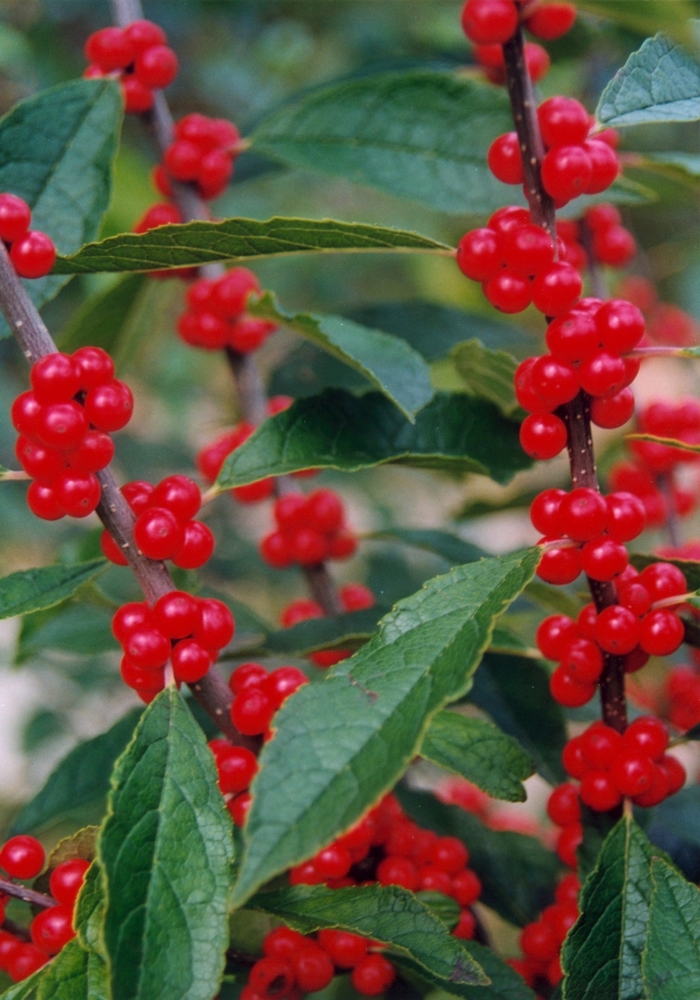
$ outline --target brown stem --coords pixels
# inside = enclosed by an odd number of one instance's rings
[[[12,896],[25,902],[45,908],[52,907],[57,905],[57,901],[52,897],[25,887],[10,880],[0,879],[0,895]]]
[[[3,931],[12,935],[20,940],[27,942],[31,941],[31,935],[28,929],[12,920],[6,918],[0,926]]]
[[[525,175],[525,188],[533,221],[544,228],[554,237],[556,233],[554,202],[545,191],[541,181],[541,165],[544,149],[537,118],[535,101],[532,86],[525,62],[523,33],[519,28],[513,38],[503,46],[507,84],[517,133],[519,138]],[[568,429],[568,449],[573,486],[599,490],[590,423],[590,398],[581,391],[573,401],[558,411]],[[604,654],[604,670],[600,680],[600,692],[603,720],[621,733],[626,728],[627,720],[624,680],[624,663],[622,658]],[[598,612],[618,601],[613,583],[602,583],[588,579],[589,589]]]

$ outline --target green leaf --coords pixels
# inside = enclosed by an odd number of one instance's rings
[[[564,716],[561,709],[553,699],[549,690],[549,675],[541,663],[528,657],[486,653],[476,673],[468,699],[488,714],[503,732],[515,738],[521,746],[533,759],[538,772],[554,786],[567,780],[561,761],[561,755],[567,739]]]
[[[343,177],[454,214],[488,214],[513,195],[487,171],[486,155],[495,137],[512,127],[509,104],[505,92],[468,78],[430,70],[410,70],[361,77],[330,84],[297,97],[264,118],[251,134],[255,150],[291,166]]]
[[[71,940],[49,964],[39,984],[37,992],[37,1000],[94,1000],[88,993],[88,953],[82,949],[77,941]]]
[[[114,769],[107,816],[98,841],[98,856],[103,872],[107,898],[103,930],[112,1000],[212,1000],[222,975],[227,939],[227,902],[232,874],[233,848],[231,822],[217,784],[215,764],[203,734],[176,688],[168,687],[144,711],[133,739]]]
[[[2,993],[0,1000],[36,1000],[36,991],[40,982],[46,972],[46,967],[44,966],[25,980],[21,981]]]
[[[565,941],[562,952],[562,965],[566,974],[564,993],[565,1000],[597,1000],[600,996],[616,1000],[643,1000],[641,960],[646,940],[646,931],[652,887],[651,876],[651,860],[655,849],[631,817],[623,817],[606,838],[595,869],[586,882],[580,899],[581,915]]]
[[[700,119],[700,64],[684,49],[661,33],[644,41],[640,49],[631,55],[625,65],[605,88],[599,100],[596,116],[603,125],[618,128],[624,126],[664,122],[688,122]]]
[[[529,584],[525,591],[525,596],[529,599],[547,609],[576,619],[580,610],[580,603],[558,588],[549,585],[540,580],[536,579]]]
[[[16,572],[0,579],[0,619],[6,618],[52,607],[72,596],[79,588],[99,575],[109,564],[102,558],[72,565],[52,565]]]
[[[112,79],[86,80],[80,79],[44,91],[17,104],[0,122],[0,190],[12,192],[26,200],[32,210],[32,227],[48,233],[61,253],[71,254],[97,236],[110,200],[113,162],[117,150],[122,114],[122,103],[118,85]],[[39,307],[53,298],[68,279],[54,276],[24,282],[34,303]],[[0,320],[0,337],[11,333],[4,320]]]
[[[480,901],[517,926],[522,926],[537,919],[542,909],[550,903],[560,865],[556,855],[533,837],[509,831],[495,831],[486,827],[473,815],[458,807],[443,805],[433,795],[422,792],[413,792],[400,788],[397,793],[402,806],[415,821],[441,835],[457,836],[467,846],[470,856],[469,865],[481,879],[483,888]]]
[[[142,709],[134,709],[121,719],[105,733],[79,744],[61,761],[49,777],[43,787],[21,811],[13,823],[12,833],[26,833],[40,830],[78,809],[99,801],[107,795],[110,787],[109,777],[113,764],[127,746],[142,713]]]
[[[263,640],[263,648],[270,653],[279,654],[297,654],[305,656],[315,651],[333,649],[356,649],[376,633],[379,619],[389,611],[387,607],[375,606],[369,609],[325,618],[313,619],[301,622],[295,626],[272,633]]]
[[[92,655],[109,650],[119,649],[111,631],[112,609],[89,603],[84,600],[70,600],[52,608],[26,615],[23,619],[15,656],[15,664],[21,664],[43,649],[54,649],[84,655]]]
[[[239,906],[267,879],[310,856],[356,822],[378,798],[394,784],[418,750],[425,730],[435,712],[467,691],[473,671],[489,641],[495,621],[533,575],[539,560],[539,551],[532,549],[499,558],[486,559],[454,570],[427,583],[419,592],[399,602],[381,622],[378,634],[350,659],[336,666],[322,683],[302,687],[283,707],[275,718],[276,735],[262,750],[261,769],[253,785],[253,803],[245,828],[245,851],[233,898]]]
[[[411,893],[397,886],[377,886],[333,890],[322,886],[298,886],[274,892],[260,892],[249,901],[248,908],[262,910],[279,918],[305,935],[324,928],[339,928],[381,941],[389,946],[390,953],[413,959],[432,983],[450,992],[452,984],[487,985],[485,977],[469,953],[468,947],[450,935],[442,921],[431,913],[428,907]]]
[[[470,940],[468,946],[470,953],[491,980],[491,985],[484,987],[467,987],[459,994],[469,1000],[536,1000],[535,994],[525,983],[522,977],[495,953],[493,949],[479,944]],[[439,994],[433,998],[438,1000]]]
[[[676,438],[660,436],[646,433],[632,433],[625,436],[626,440],[635,440],[646,441],[674,448],[683,451],[697,454],[700,453],[700,445],[683,441]],[[696,358],[700,357],[700,348],[682,348],[678,350],[678,354],[682,356]]]
[[[434,392],[430,380],[430,371],[422,357],[402,339],[337,316],[320,316],[308,313],[290,314],[282,309],[272,293],[267,293],[247,307],[252,315],[284,325],[358,371],[376,388],[393,401],[409,420],[413,420],[415,413],[433,399]]]
[[[515,740],[483,720],[467,717],[455,711],[443,711],[434,716],[424,738],[421,748],[421,756],[469,780],[493,797],[510,801],[525,801],[527,796],[522,782],[535,771],[532,759],[523,751]]]
[[[448,532],[435,529],[386,528],[371,534],[367,538],[382,540],[396,540],[423,549],[441,557],[453,565],[463,564],[476,561],[488,554],[483,549]]]
[[[651,870],[653,886],[648,923],[648,936],[642,960],[642,970],[645,994],[650,1000],[685,1000],[700,995],[700,894],[697,887],[684,879],[668,864],[660,858],[653,858]]]
[[[104,948],[101,933],[104,916],[105,902],[104,882],[100,866],[97,861],[93,861],[86,874],[85,879],[79,893],[74,914],[74,925],[80,945],[86,950],[103,956]]]
[[[666,0],[643,0],[643,2],[630,2],[630,0],[578,0],[577,7],[613,20],[623,26],[644,36],[662,30],[679,40],[688,41],[692,38],[690,20],[697,16],[697,6],[689,0],[675,0],[671,3]]]
[[[106,290],[91,297],[77,310],[68,323],[62,330],[58,340],[58,345],[63,352],[70,353],[82,346],[91,345],[101,347],[114,357],[121,352],[128,328],[130,319],[138,309],[141,294],[149,279],[144,275],[128,275]]]
[[[516,360],[509,354],[500,350],[495,351],[485,347],[478,339],[474,338],[452,349],[451,356],[455,367],[469,394],[492,401],[507,417],[520,408],[515,396],[513,380],[517,364]]]
[[[134,272],[204,265],[211,262],[245,260],[298,253],[359,252],[429,252],[452,256],[453,250],[445,244],[412,232],[378,226],[329,220],[315,220],[277,217],[264,221],[234,218],[216,222],[197,221],[184,224],[162,226],[142,234],[126,233],[88,244],[70,257],[59,257],[52,273],[63,274],[130,271]]]
[[[356,397],[342,390],[328,389],[319,396],[298,400],[286,411],[266,420],[246,442],[232,453],[224,464],[215,485],[221,491],[265,478],[310,468],[332,468],[350,472],[387,463],[394,463],[455,473],[478,472],[505,484],[514,474],[532,464],[519,445],[519,424],[503,417],[492,404],[457,393],[437,393],[435,399],[418,413],[415,424],[409,423],[384,396],[375,392]]]

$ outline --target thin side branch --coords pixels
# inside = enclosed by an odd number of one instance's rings
[[[57,901],[52,897],[25,887],[10,880],[0,879],[0,895],[7,895],[21,900],[25,902],[45,908],[53,907],[57,905]]]

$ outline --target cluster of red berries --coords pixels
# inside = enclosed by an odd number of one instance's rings
[[[154,100],[153,91],[166,88],[175,80],[178,72],[178,60],[174,51],[168,47],[166,34],[160,26],[150,21],[143,19],[134,21],[124,28],[109,27],[96,31],[88,37],[84,48],[85,56],[89,64],[83,75],[88,78],[98,78],[104,76],[116,76],[120,81],[126,112],[135,114],[147,112],[152,108]]]
[[[625,673],[640,671],[650,656],[668,656],[680,647],[685,635],[682,619],[667,604],[677,602],[687,589],[683,573],[671,564],[659,562],[651,565],[639,573],[629,565],[615,581],[618,602],[598,613],[592,603],[582,609],[576,622],[564,615],[550,616],[543,621],[537,630],[537,644],[543,656],[560,664],[550,678],[551,695],[561,704],[571,707],[580,707],[592,698],[603,670],[603,653],[624,657]]]
[[[520,12],[513,0],[468,0],[462,12],[462,24],[464,32],[473,44],[475,60],[484,68],[487,78],[493,83],[502,85],[505,81],[505,72],[502,45],[514,35],[521,17]],[[546,41],[555,40],[570,30],[576,18],[576,10],[573,4],[560,2],[544,3],[528,3],[523,20],[524,26],[532,35]],[[550,60],[546,50],[536,43],[525,42],[525,56],[527,69],[533,82],[537,82],[545,76],[550,67]]]
[[[696,319],[676,305],[658,301],[656,289],[652,282],[638,275],[629,275],[623,279],[617,293],[633,302],[645,315],[647,326],[647,334],[651,341],[661,344],[677,346],[691,346],[700,343],[700,325]]]
[[[549,489],[538,494],[531,504],[530,515],[533,526],[544,536],[540,542],[545,548],[537,571],[539,576],[547,582],[557,585],[572,583],[582,571],[592,579],[603,582],[609,581],[623,573],[628,565],[628,554],[624,544],[639,536],[645,528],[645,512],[641,502],[634,494],[623,492],[613,493],[605,497],[595,490],[581,487],[568,492],[560,489]]]
[[[145,602],[130,602],[120,607],[112,618],[112,632],[124,651],[120,668],[123,681],[138,693],[143,701],[150,702],[164,687],[163,669],[170,659],[176,682],[194,683],[202,679],[216,660],[220,651],[231,642],[234,634],[234,620],[228,608],[220,600],[199,598],[182,591],[171,591],[158,599],[152,608]]]
[[[687,664],[672,667],[665,679],[663,687],[663,694],[667,703],[667,717],[673,726],[684,732],[700,723],[700,675],[694,666]]]
[[[613,204],[599,204],[588,209],[584,216],[584,222],[591,234],[590,248],[595,262],[615,268],[621,268],[628,264],[637,253],[637,245],[633,235],[622,223],[620,213]]]
[[[345,527],[345,512],[341,498],[331,489],[317,489],[307,496],[296,492],[286,494],[277,500],[274,507],[274,513],[277,529],[263,538],[260,547],[261,556],[271,566],[282,569],[296,563],[306,566],[315,565],[329,559],[346,559],[351,557],[357,549],[357,538]]]
[[[213,554],[215,543],[211,530],[195,517],[201,506],[201,491],[193,480],[183,475],[172,475],[164,479],[155,487],[146,481],[133,481],[122,486],[121,490],[136,518],[134,525],[134,540],[139,551],[148,558],[155,560],[171,559],[181,569],[196,569],[205,564]],[[127,565],[127,560],[106,529],[101,536],[102,551],[107,558],[118,565]]]
[[[0,931],[0,970],[4,971],[16,982],[23,980],[43,966],[75,936],[73,925],[73,912],[76,900],[90,863],[84,859],[76,858],[57,865],[50,874],[49,886],[51,895],[57,903],[41,911],[34,917],[30,926],[31,944],[4,930]],[[25,881],[33,879],[40,874],[45,864],[45,852],[40,842],[31,836],[19,835],[8,840],[0,850],[0,866],[10,879]],[[0,898],[0,923],[4,917],[4,898]]]
[[[106,467],[114,455],[114,446],[108,432],[120,430],[129,422],[133,408],[133,397],[127,385],[114,377],[114,365],[109,355],[99,347],[82,347],[71,355],[57,352],[42,357],[33,365],[30,374],[32,389],[19,395],[11,407],[11,421],[19,434],[15,450],[22,467],[34,480],[27,493],[28,506],[36,516],[50,521],[66,516],[85,517],[94,511],[101,499],[101,488],[95,473]]]
[[[540,919],[525,926],[521,932],[519,942],[524,958],[510,960],[509,964],[523,977],[528,985],[533,989],[538,987],[540,980],[552,987],[556,986],[563,978],[560,960],[560,953],[565,937],[578,918],[579,914],[578,895],[580,891],[580,884],[576,875],[572,873],[562,877],[555,890],[555,903],[547,907],[542,913]]]
[[[272,719],[275,713],[281,706],[299,687],[308,682],[307,676],[299,668],[291,666],[281,667],[269,672],[260,663],[246,663],[237,667],[232,673],[229,679],[229,685],[234,695],[231,711],[231,719],[240,733],[248,736],[265,735],[269,738]]]
[[[214,738],[208,745],[214,756],[217,770],[219,788],[226,801],[227,808],[234,822],[239,826],[243,825],[251,800],[248,789],[258,770],[258,763],[255,754],[247,748],[235,746],[224,738]]]
[[[188,288],[186,295],[187,309],[178,320],[177,329],[182,340],[191,346],[212,350],[218,350],[229,347],[240,353],[249,353],[260,348],[268,336],[278,328],[273,322],[246,315],[245,310],[250,295],[259,293],[261,289],[257,277],[248,269],[240,267],[231,269],[219,279],[200,278]]]
[[[686,781],[686,771],[677,759],[667,753],[669,734],[666,725],[655,716],[639,716],[621,734],[601,721],[594,722],[580,735],[569,740],[561,756],[567,774],[581,782],[578,787],[571,783],[561,785],[552,792],[548,805],[548,813],[553,822],[565,828],[580,821],[579,799],[595,811],[608,811],[619,805],[624,797],[630,797],[635,805],[646,807],[655,806],[681,789]]]
[[[547,328],[546,342],[551,354],[526,359],[519,365],[514,378],[516,399],[529,415],[521,424],[520,439],[523,448],[533,459],[544,460],[556,457],[568,443],[566,424],[554,411],[574,399],[581,390],[589,396],[591,421],[599,427],[616,428],[627,422],[634,413],[634,395],[629,387],[638,373],[640,363],[636,358],[624,356],[638,344],[644,333],[644,320],[638,309],[624,300],[611,300],[603,304],[597,299],[582,299],[575,308],[554,319]]]
[[[372,608],[376,602],[373,592],[367,587],[358,583],[351,583],[341,587],[338,594],[342,611],[347,613]],[[324,617],[325,613],[321,605],[315,601],[307,599],[301,599],[293,602],[286,607],[281,614],[280,623],[283,628],[289,628],[304,621]],[[347,650],[326,650],[310,654],[308,658],[318,667],[327,668],[351,656],[353,651]]]
[[[462,841],[454,837],[441,837],[409,820],[394,795],[388,795],[357,826],[306,862],[292,869],[289,876],[291,884],[326,884],[332,888],[376,882],[383,885],[397,885],[412,891],[437,891],[454,898],[461,907],[460,919],[453,932],[455,936],[465,939],[474,937],[476,922],[470,908],[481,895],[481,883],[475,872],[468,868],[469,853]]]
[[[10,259],[18,275],[25,278],[40,278],[49,273],[56,259],[56,251],[52,240],[43,232],[29,229],[31,222],[31,210],[24,200],[10,193],[1,193],[0,198],[0,238],[9,249]]]
[[[355,990],[363,996],[377,996],[384,993],[395,980],[395,968],[380,952],[381,944],[348,932],[333,930],[321,930],[316,937],[305,935],[283,926],[268,932],[263,942],[263,956],[251,968],[247,982],[240,994],[241,1000],[297,1000],[306,993],[312,993],[325,989],[334,977],[336,970],[350,973],[350,981]]]
[[[158,190],[167,197],[172,197],[171,179],[181,182],[194,184],[202,198],[208,200],[218,197],[225,190],[233,175],[235,159],[241,150],[241,136],[234,124],[225,119],[216,119],[197,113],[187,115],[176,123],[174,139],[165,151],[163,163],[155,168],[153,180]]]

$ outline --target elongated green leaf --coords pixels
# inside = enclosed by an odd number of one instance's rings
[[[580,900],[581,916],[565,941],[562,953],[562,965],[566,974],[564,993],[566,1000],[595,1000],[603,996],[616,1000],[643,1000],[641,960],[646,938],[646,928],[652,889],[651,864],[654,849],[642,831],[630,817],[623,817],[606,838],[595,869],[584,886]]]
[[[697,887],[684,879],[668,864],[660,858],[653,858],[651,870],[653,886],[648,923],[648,936],[642,959],[642,968],[645,996],[649,1000],[683,1000],[700,995],[700,894]]]
[[[263,747],[260,771],[254,783],[253,804],[245,828],[245,852],[234,894],[238,906],[267,879],[309,856],[355,822],[402,773],[419,748],[425,729],[436,711],[468,690],[471,674],[489,640],[496,619],[524,587],[536,569],[540,554],[533,549],[500,558],[493,558],[459,568],[428,582],[420,592],[402,601],[382,621],[378,634],[352,657],[335,667],[323,683],[305,686],[289,699],[275,719],[276,736]]]
[[[513,801],[526,801],[526,792],[522,782],[534,772],[534,764],[516,741],[483,720],[467,717],[455,711],[438,712],[431,722],[421,746],[421,755],[437,764],[458,774],[475,784],[493,797]]]
[[[201,221],[159,227],[143,234],[121,234],[96,243],[90,243],[71,256],[58,258],[52,274],[130,271],[134,272],[204,265],[215,261],[244,260],[299,253],[358,252],[430,252],[450,255],[453,251],[447,245],[412,232],[358,223],[290,218],[272,218],[266,221],[233,218],[218,222]]]
[[[176,688],[166,688],[144,712],[133,739],[114,769],[107,816],[97,846],[106,889],[104,936],[112,1000],[212,1000],[222,975],[227,935],[227,901],[232,874],[233,851],[231,821],[219,791],[214,762],[203,735]]]
[[[12,986],[1,995],[1,1000],[36,1000],[36,992],[39,985],[47,970],[45,966],[26,979]]]
[[[642,0],[642,2],[630,2],[630,0],[578,0],[577,7],[613,20],[625,27],[644,35],[649,35],[661,29],[678,40],[688,41],[693,37],[689,22],[691,18],[697,17],[697,6],[688,0],[675,0],[671,3],[666,0]]]
[[[435,529],[388,528],[371,534],[370,538],[396,540],[425,550],[441,557],[453,565],[462,564],[475,561],[488,554],[472,543],[463,540],[451,533]]]
[[[537,919],[542,909],[550,903],[560,865],[555,854],[533,837],[509,831],[495,831],[487,828],[473,815],[458,807],[443,805],[431,794],[420,792],[410,792],[400,787],[398,794],[401,803],[409,815],[421,825],[443,835],[456,836],[464,842],[470,853],[469,866],[475,870],[482,882],[481,902],[495,910],[506,920],[518,926],[522,926]]]
[[[92,655],[109,650],[115,650],[119,648],[111,632],[112,609],[77,599],[63,602],[59,606],[24,616],[15,655],[15,664],[22,664],[42,649],[56,649],[83,655]]]
[[[463,944],[449,934],[444,924],[430,912],[427,906],[411,893],[397,886],[371,886],[333,890],[320,886],[299,886],[274,892],[260,892],[247,903],[250,908],[262,910],[282,919],[285,923],[306,934],[322,929],[335,927],[378,940],[388,945],[392,954],[412,958],[429,977],[431,982],[451,992],[451,984],[486,985],[486,978]]]
[[[471,79],[429,70],[413,70],[369,76],[333,83],[296,98],[265,117],[251,133],[255,150],[292,166],[339,176],[455,214],[489,214],[511,194],[493,177],[486,166],[486,154],[494,138],[511,127],[509,103],[504,92]]]
[[[634,433],[626,435],[626,439],[652,442],[674,448],[683,451],[697,454],[700,453],[700,445],[683,441],[672,437],[666,437],[645,433]],[[681,348],[678,353],[683,356],[696,358],[700,356],[700,349],[696,348]]]
[[[105,733],[79,744],[61,761],[49,777],[41,790],[21,811],[15,820],[12,829],[13,833],[24,833],[38,831],[75,810],[103,799],[109,791],[109,777],[113,764],[129,743],[142,711],[137,708],[121,719]]]
[[[50,235],[60,252],[70,254],[97,236],[110,199],[113,161],[116,153],[122,114],[122,105],[118,85],[112,80],[76,80],[42,92],[16,105],[0,122],[0,190],[11,192],[25,199],[32,209],[32,226]],[[31,298],[38,307],[50,300],[66,282],[66,278],[49,276],[25,282]],[[7,336],[10,330],[0,317],[0,336]]]
[[[103,955],[104,948],[101,933],[105,904],[105,895],[104,882],[100,866],[97,861],[93,861],[87,873],[78,897],[74,914],[74,925],[80,945],[86,950]]]
[[[54,565],[16,572],[0,580],[0,618],[6,618],[51,607],[70,597],[83,585],[93,579],[108,566],[106,559],[97,559],[73,565]]]
[[[63,329],[58,339],[58,345],[62,351],[69,353],[82,346],[91,345],[100,346],[114,357],[121,352],[123,338],[128,326],[130,318],[138,306],[138,300],[148,280],[146,276],[137,274],[124,277],[113,286],[87,300]]]
[[[71,940],[46,968],[45,974],[41,978],[37,991],[37,1000],[94,1000],[88,992],[88,952],[84,951],[77,941]]]
[[[418,414],[415,425],[410,424],[385,397],[375,392],[356,397],[342,390],[327,390],[319,396],[298,400],[287,410],[265,421],[249,439],[228,457],[215,486],[221,491],[268,477],[309,468],[330,468],[353,471],[391,462],[404,465],[453,472],[476,472],[490,476],[499,482],[508,482],[516,472],[532,464],[519,446],[518,424],[503,417],[492,404],[457,393],[437,393],[435,399]]]
[[[553,699],[549,690],[548,674],[540,662],[527,657],[487,653],[477,671],[469,699],[489,715],[502,731],[515,738],[521,746],[533,759],[538,771],[546,780],[555,785],[567,779],[561,761],[561,754],[567,739],[565,722],[561,709]]]
[[[495,351],[485,347],[478,339],[474,338],[454,348],[451,354],[455,367],[469,393],[478,397],[490,400],[507,416],[515,412],[519,407],[514,393],[513,379],[517,365],[516,360],[509,354],[500,350]]]
[[[616,127],[663,122],[684,122],[700,120],[700,64],[684,49],[661,33],[644,42],[639,50],[631,55],[624,66],[607,86],[601,96],[596,113],[598,119],[603,125]]]
[[[350,320],[334,316],[321,316],[305,313],[291,314],[284,311],[271,293],[266,293],[262,298],[250,304],[248,310],[251,314],[286,326],[361,373],[374,386],[395,403],[406,417],[413,420],[415,413],[429,402],[434,394],[430,379],[430,371],[422,357],[403,340],[381,331],[362,326]]]

